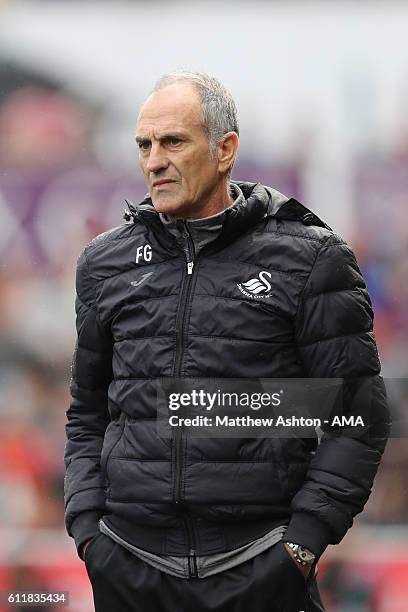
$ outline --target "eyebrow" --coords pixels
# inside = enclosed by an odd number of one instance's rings
[[[186,135],[180,132],[169,132],[161,135],[158,139],[159,141],[163,141],[170,138],[177,138],[181,140],[185,140],[186,139]],[[148,142],[150,142],[150,138],[141,136],[136,136],[135,140],[137,144]]]

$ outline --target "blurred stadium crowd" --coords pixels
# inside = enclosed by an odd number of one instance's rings
[[[102,166],[96,151],[99,120],[104,111],[50,79],[6,63],[0,71],[0,500],[0,590],[62,590],[70,592],[69,610],[78,612],[91,610],[91,593],[85,570],[63,528],[63,461],[65,412],[69,402],[70,363],[75,340],[74,299],[75,260],[85,244],[98,233],[121,223],[124,197],[137,201],[145,194],[142,179],[136,168],[136,148],[134,170],[113,165]],[[398,612],[407,609],[408,535],[408,447],[406,439],[408,424],[408,390],[404,382],[408,377],[408,123],[402,126],[394,146],[383,151],[368,152],[353,161],[350,172],[352,211],[346,236],[356,253],[371,293],[375,311],[375,332],[397,422],[370,500],[353,533],[341,546],[328,551],[320,569],[322,590],[330,612]],[[261,167],[241,154],[233,178],[263,181],[313,207],[303,196],[305,174],[302,160],[307,159],[307,150],[295,152],[292,160]]]

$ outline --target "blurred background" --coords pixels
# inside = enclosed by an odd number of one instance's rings
[[[408,340],[408,47],[406,43],[408,3],[396,1],[204,1],[12,1],[0,0],[0,590],[69,590],[70,603],[62,609],[72,612],[89,612],[93,609],[91,589],[85,569],[63,527],[63,454],[71,359],[75,340],[74,288],[76,259],[87,242],[98,233],[121,223],[125,197],[137,202],[145,193],[134,141],[135,125],[139,106],[157,78],[165,71],[181,68],[204,71],[220,78],[234,94],[240,114],[241,134],[239,157],[232,178],[264,182],[305,203],[351,243],[363,270],[375,307],[375,332],[394,409],[399,416],[394,438],[389,442],[370,502],[340,546],[329,548],[320,565],[320,584],[328,612],[406,612],[408,606],[408,448],[405,435],[408,425]]]

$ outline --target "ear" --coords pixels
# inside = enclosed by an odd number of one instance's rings
[[[237,151],[239,138],[237,133],[233,131],[226,133],[218,144],[217,146],[217,150],[218,168],[221,173],[227,173],[233,164]]]

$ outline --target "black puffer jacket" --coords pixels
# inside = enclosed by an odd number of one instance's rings
[[[66,527],[78,546],[97,532],[98,517],[125,540],[151,552],[184,555],[193,549],[201,554],[231,550],[265,533],[276,525],[289,522],[286,539],[303,544],[319,556],[328,544],[339,542],[368,498],[388,434],[389,417],[372,328],[372,311],[369,296],[354,256],[347,244],[303,205],[259,184],[238,183],[247,199],[237,209],[232,207],[226,216],[220,236],[201,251],[188,274],[185,255],[162,224],[149,199],[138,206],[129,205],[128,222],[94,238],[78,258],[76,311],[78,339],[73,358],[65,456]],[[326,430],[319,445],[315,439],[211,439],[183,437],[178,453],[173,441],[159,437],[156,430],[156,379],[177,376],[242,378],[325,377],[355,378],[371,385],[371,428],[355,440]],[[237,285],[259,275],[265,270],[273,290],[267,299],[257,300],[243,293]],[[358,402],[351,403],[350,410],[358,410]]]

